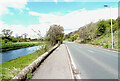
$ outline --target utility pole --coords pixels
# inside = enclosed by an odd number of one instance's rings
[[[111,32],[112,44],[112,50],[113,48],[113,33],[112,24],[112,20],[111,11],[112,7],[110,5],[110,11],[111,23]]]
[[[112,50],[113,48],[113,34],[112,21],[112,17],[111,12],[112,6],[109,6],[110,8],[110,12],[111,24],[111,34],[112,44],[111,42],[112,46]],[[107,6],[109,5],[104,5],[104,7],[109,7]]]

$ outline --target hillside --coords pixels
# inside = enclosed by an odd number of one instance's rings
[[[99,21],[95,23],[92,22],[82,27],[81,26],[78,30],[68,33],[70,34],[65,35],[64,40],[72,41],[73,42],[84,43],[89,44],[102,46],[106,48],[110,48],[112,47],[111,42],[111,20],[102,20],[100,21]],[[118,31],[120,27],[120,18],[119,16],[116,20],[112,20],[113,33],[114,47],[116,49],[118,49]]]

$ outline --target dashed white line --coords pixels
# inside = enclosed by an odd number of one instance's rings
[[[112,54],[106,51],[108,51],[113,52],[113,51],[105,49],[102,49],[105,51],[103,52],[109,55],[113,55],[112,56],[118,57],[118,56],[118,52],[114,51],[114,53],[117,53],[117,54]]]
[[[94,51],[90,50],[87,51],[94,53]]]

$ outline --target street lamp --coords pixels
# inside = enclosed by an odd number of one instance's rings
[[[112,6],[109,6],[110,8],[110,12],[111,24],[111,32],[112,44],[112,50],[113,48],[113,34],[112,23],[111,11]],[[104,7],[109,7],[107,6],[109,5],[104,5]]]

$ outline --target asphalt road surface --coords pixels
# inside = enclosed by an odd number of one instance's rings
[[[76,68],[76,69],[80,71],[79,77],[83,79],[118,79],[118,52],[108,50],[101,48],[94,47],[82,44],[80,44],[69,42],[65,42],[66,46],[67,46],[71,56],[74,63],[74,65]]]

